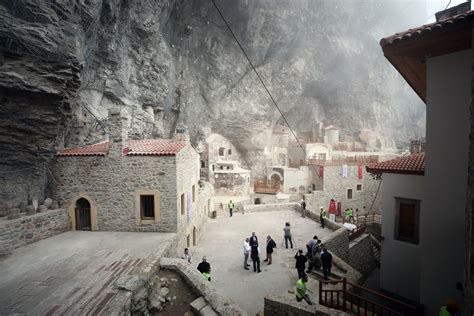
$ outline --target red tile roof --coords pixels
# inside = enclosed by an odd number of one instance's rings
[[[123,155],[149,155],[156,156],[175,155],[186,146],[186,142],[180,142],[169,139],[153,139],[149,140],[129,140],[127,147],[123,149]],[[109,149],[110,142],[106,141],[96,144],[87,146],[64,149],[56,153],[56,156],[103,156],[107,154]]]
[[[171,155],[175,155],[182,149],[186,146],[186,142],[180,142],[169,139],[153,139],[151,140],[129,140],[128,148],[124,148],[124,154],[129,155],[152,155],[156,156]]]
[[[97,144],[80,147],[70,148],[63,149],[63,150],[56,153],[56,156],[103,156],[107,154],[109,148],[109,144],[108,140]]]
[[[385,161],[366,167],[367,172],[376,174],[387,173],[405,174],[420,175],[424,175],[425,167],[425,153],[419,153],[406,156],[396,158],[391,160]]]
[[[474,11],[469,11],[456,15],[452,16],[443,20],[421,26],[416,28],[410,29],[404,32],[394,34],[394,35],[381,39],[380,44],[383,48],[396,43],[406,41],[411,39],[415,40],[419,36],[439,31],[465,23],[467,23],[474,20]]]

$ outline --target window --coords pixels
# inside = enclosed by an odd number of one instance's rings
[[[347,192],[347,199],[352,199],[353,197],[353,191],[352,189],[348,189]]]
[[[155,218],[154,195],[140,195],[140,201],[141,219],[153,219]]]
[[[221,147],[219,149],[219,156],[224,156],[225,154],[225,148]]]
[[[213,163],[212,167],[212,171],[216,170],[215,169],[215,165]]]
[[[396,209],[395,232],[395,239],[398,240],[410,243],[417,244],[419,243],[419,223],[420,201],[416,200],[400,198],[396,198]]]
[[[357,184],[356,190],[358,191],[362,191],[362,184]]]
[[[184,193],[182,194],[181,195],[181,215],[184,215],[185,213],[185,197]]]
[[[232,150],[230,149],[228,149],[228,155],[231,155],[232,154]]]
[[[190,247],[190,236],[188,233],[187,238],[187,247]]]
[[[192,202],[195,202],[196,200],[196,185],[193,185],[192,188]]]
[[[205,168],[206,166],[205,161],[203,160],[201,160],[201,168]]]

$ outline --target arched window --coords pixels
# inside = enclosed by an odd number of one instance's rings
[[[225,148],[224,147],[220,147],[219,150],[219,156],[224,156],[225,154]]]

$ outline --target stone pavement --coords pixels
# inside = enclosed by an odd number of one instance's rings
[[[193,265],[197,267],[203,255],[206,255],[211,266],[212,272],[212,282],[218,291],[233,300],[250,315],[255,315],[258,311],[263,310],[264,302],[264,296],[268,294],[285,294],[289,288],[294,288],[297,278],[294,256],[298,248],[305,250],[305,244],[315,234],[320,238],[329,235],[332,231],[328,229],[321,229],[317,223],[307,218],[302,218],[296,211],[283,211],[247,213],[243,215],[237,212],[232,218],[225,217],[209,221],[203,229],[206,233],[202,235],[193,253]],[[252,265],[248,271],[243,269],[243,244],[246,237],[250,237],[252,231],[255,231],[259,241],[261,253],[261,273],[254,273]],[[285,249],[280,247],[283,239],[283,228],[286,221],[291,223],[293,235],[297,245],[294,249]],[[265,262],[266,235],[271,235],[278,245],[273,254],[273,264],[268,266]],[[249,265],[253,262],[249,259]]]
[[[35,315],[85,314],[87,313],[98,314],[116,292],[113,288],[114,281],[144,263],[144,259],[152,252],[162,252],[175,235],[170,233],[143,233],[70,231],[29,245],[19,249],[11,256],[0,262],[0,315],[16,313]]]

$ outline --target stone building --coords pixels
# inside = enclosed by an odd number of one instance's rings
[[[56,185],[56,197],[61,205],[68,208],[70,226],[72,230],[136,231],[171,232],[178,233],[178,245],[182,247],[196,243],[202,225],[211,209],[210,194],[203,190],[199,190],[199,156],[190,143],[186,130],[180,128],[173,139],[160,139],[134,140],[128,139],[128,115],[124,112],[110,110],[109,115],[109,140],[92,145],[61,150],[56,155],[55,169]]]

